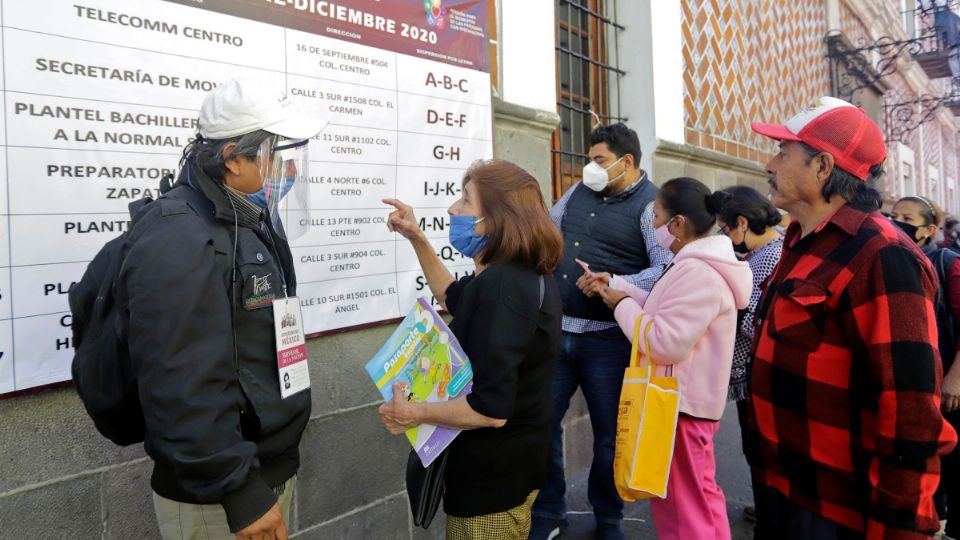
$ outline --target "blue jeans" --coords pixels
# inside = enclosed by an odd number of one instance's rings
[[[622,521],[623,502],[618,495],[613,480],[613,466],[619,398],[625,369],[629,362],[631,344],[619,328],[615,327],[607,330],[579,334],[563,332],[561,346],[552,388],[554,410],[552,436],[553,451],[546,484],[542,487],[531,512],[536,517],[557,520],[566,519],[564,459],[563,454],[562,422],[570,401],[578,386],[582,389],[589,411],[593,435],[593,457],[588,480],[588,499],[593,509],[597,523],[616,523]]]

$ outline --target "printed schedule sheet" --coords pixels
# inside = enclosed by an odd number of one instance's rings
[[[146,196],[157,199],[161,177],[178,172],[181,153],[197,131],[199,108],[206,93],[230,78],[258,78],[295,97],[309,112],[330,122],[310,143],[310,211],[298,218],[307,231],[292,242],[305,330],[309,335],[399,318],[409,311],[419,296],[431,297],[410,242],[386,229],[390,208],[380,201],[397,197],[413,207],[437,254],[457,277],[473,271],[473,262],[449,246],[447,208],[460,197],[463,174],[474,161],[492,158],[492,118],[485,2],[463,1],[398,0],[394,2],[289,0],[122,0],[0,2],[0,87],[4,100],[4,120],[0,134],[0,394],[68,380],[73,353],[67,293],[103,244],[130,229],[129,204]]]

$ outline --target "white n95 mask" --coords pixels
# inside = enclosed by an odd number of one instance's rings
[[[624,175],[626,171],[611,180],[608,176],[607,171],[618,163],[624,159],[622,157],[605,169],[597,163],[592,161],[583,168],[583,175],[582,182],[590,189],[594,191],[599,192],[606,188],[609,184],[618,180]]]

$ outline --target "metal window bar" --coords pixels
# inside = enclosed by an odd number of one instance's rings
[[[583,159],[585,162],[588,158],[588,154],[583,153],[573,152],[562,150],[554,150],[555,153],[560,155]]]
[[[612,65],[604,63],[595,59],[578,53],[559,46],[555,47],[559,51],[567,54],[606,70],[615,72],[623,76],[626,72]]]
[[[574,8],[589,14],[600,21],[608,24],[619,30],[624,30],[625,27],[616,23],[615,17],[611,19],[606,17],[598,11],[591,10],[589,7],[574,3],[566,2]]]
[[[562,102],[558,102],[558,106],[562,108],[567,109],[574,112],[586,115],[592,115],[590,110],[578,107]],[[606,114],[601,114],[597,113],[597,115],[602,121],[609,120],[613,120],[618,121],[623,119],[618,116],[614,116]]]
[[[618,32],[625,28],[616,22],[616,0],[556,0],[557,12],[556,43],[557,59],[557,104],[561,122],[554,133],[552,146],[553,200],[557,199],[582,177],[582,168],[588,161],[589,137],[594,125],[594,113],[604,123],[623,121],[620,104],[619,77],[626,73],[619,66],[619,53]]]

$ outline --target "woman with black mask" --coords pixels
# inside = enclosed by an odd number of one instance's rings
[[[939,342],[939,349],[943,368],[942,393],[942,407],[945,417],[954,428],[960,430],[960,362],[955,361],[958,350],[958,335],[956,324],[960,321],[960,264],[956,264],[959,256],[954,252],[938,245],[935,237],[944,214],[934,202],[920,196],[909,196],[900,199],[894,206],[891,217],[894,222],[907,236],[916,241],[922,251],[926,254],[937,273],[939,284],[939,291],[935,308]],[[960,535],[960,455],[956,449],[942,459],[941,483],[934,498],[940,519],[947,518],[945,535],[956,538]]]
[[[747,308],[739,312],[733,359],[729,387],[728,400],[736,402],[744,455],[752,466],[751,452],[748,440],[749,391],[748,386],[751,349],[754,333],[754,318],[761,294],[761,285],[773,271],[780,259],[783,245],[782,237],[776,228],[783,218],[768,199],[752,188],[744,186],[732,186],[720,191],[723,201],[716,215],[718,228],[733,242],[734,249],[738,256],[747,261],[753,274],[753,288]],[[745,515],[751,521],[755,520],[755,508],[749,505],[745,510]]]

